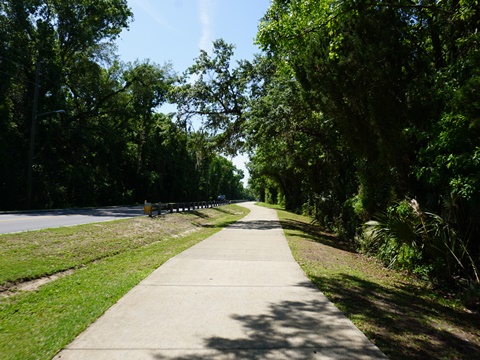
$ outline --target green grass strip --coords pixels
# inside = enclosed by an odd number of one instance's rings
[[[22,292],[0,300],[0,359],[50,359],[138,283],[169,259],[246,215],[250,210],[234,205],[229,205],[218,210],[212,209],[204,210],[188,215],[174,214],[179,218],[174,221],[177,227],[190,229],[193,221],[195,230],[185,235],[157,234],[156,241],[151,241],[144,245],[126,249],[118,253],[103,257],[78,268],[73,274],[56,280],[41,287],[36,291]],[[137,229],[137,236],[144,237],[144,233]],[[136,223],[133,218],[130,223]],[[108,224],[115,227],[115,223]],[[29,235],[34,236],[33,232]]]

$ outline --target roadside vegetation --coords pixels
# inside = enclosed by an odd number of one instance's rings
[[[198,201],[224,194],[229,199],[240,199],[246,196],[242,181],[243,172],[235,167],[232,162],[213,150],[202,133],[194,131],[186,119],[177,120],[173,114],[159,112],[162,105],[171,101],[170,95],[177,77],[171,64],[158,65],[159,59],[140,59],[132,63],[122,61],[116,53],[115,41],[133,20],[133,14],[126,0],[96,0],[94,8],[90,0],[59,1],[47,0],[1,0],[0,5],[0,85],[0,210],[56,208],[143,203],[144,199],[169,201]],[[35,116],[32,122],[32,108]]]
[[[50,359],[132,288],[167,260],[246,215],[249,210],[236,205],[229,205],[188,213],[174,214],[151,219],[146,217],[94,224],[5,235],[0,236],[0,250],[2,254],[0,270],[2,289],[0,293],[0,354],[2,359]],[[74,270],[68,275],[57,279],[31,291],[15,291],[15,286],[27,279],[36,279],[67,269]]]
[[[97,0],[94,9],[88,0],[63,1],[5,0],[0,4],[0,62],[2,66],[0,77],[0,209],[41,208],[136,203],[151,200],[199,201],[223,194],[229,199],[252,198],[285,205],[286,209],[312,216],[323,228],[347,239],[360,239],[363,250],[380,258],[385,264],[413,272],[462,293],[471,306],[478,306],[480,295],[480,109],[478,90],[480,83],[480,15],[478,0],[442,1],[272,0],[258,27],[256,42],[261,52],[252,59],[235,61],[235,45],[218,38],[209,53],[203,50],[183,73],[175,75],[170,64],[160,66],[151,61],[121,62],[113,43],[134,18],[126,0]],[[242,186],[243,173],[226,158],[241,153],[250,155],[248,192]],[[165,114],[160,111],[165,103],[175,104],[177,112]],[[191,127],[193,118],[202,125]]]
[[[222,147],[235,150],[240,146],[249,152],[250,187],[260,201],[284,205],[286,209],[311,216],[326,230],[338,234],[344,239],[360,239],[363,250],[379,257],[387,265],[414,272],[464,295],[470,306],[479,306],[480,298],[480,108],[478,98],[480,75],[479,7],[476,1],[440,1],[427,4],[423,1],[289,0],[273,0],[259,24],[256,41],[263,52],[251,62],[242,61],[233,66],[233,46],[218,39],[210,53],[202,52],[187,73],[196,80],[193,85],[186,80],[178,102],[184,104],[182,113],[203,116],[205,127],[212,132],[222,134]]]
[[[251,61],[234,59],[234,45],[218,38],[209,53],[203,50],[182,75],[174,74],[171,65],[160,66],[148,60],[122,63],[110,45],[134,18],[126,0],[98,0],[94,9],[87,0],[65,1],[4,0],[0,6],[0,61],[3,67],[0,76],[0,209],[41,208],[141,202],[145,199],[200,200],[223,194],[229,198],[255,198],[313,218],[322,229],[377,259],[385,267],[414,274],[430,289],[443,289],[447,298],[457,299],[473,313],[480,309],[480,105],[478,93],[480,86],[480,15],[478,0],[442,1],[273,0],[259,24],[256,42],[261,52]],[[144,238],[119,244],[95,244],[67,241],[51,251],[60,262],[51,262],[40,235],[33,241],[19,240],[31,256],[32,266],[14,249],[4,248],[16,266],[5,270],[0,281],[7,288],[16,282],[56,272],[146,245]],[[242,174],[226,157],[241,153],[249,154],[249,189],[243,189]],[[177,113],[163,114],[159,110],[166,102],[177,105]],[[202,122],[198,130],[191,128],[193,118]]]
[[[296,260],[315,285],[374,343],[392,360],[429,359],[480,359],[480,313],[471,311],[463,306],[461,299],[452,294],[432,287],[430,283],[405,272],[388,269],[377,259],[357,252],[352,242],[346,241],[335,235],[322,231],[320,227],[312,223],[310,218],[285,211],[280,206],[268,206],[276,209],[293,254]]]

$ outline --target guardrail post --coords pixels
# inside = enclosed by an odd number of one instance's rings
[[[144,214],[149,216],[150,218],[152,215],[152,205],[145,200],[144,205]]]

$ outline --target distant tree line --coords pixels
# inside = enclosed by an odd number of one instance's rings
[[[149,61],[122,64],[116,53],[113,42],[124,28],[128,27],[132,14],[125,0],[74,1],[52,0],[1,0],[0,5],[0,210],[31,208],[44,208],[136,203],[147,199],[151,201],[170,201],[203,200],[225,194],[228,199],[245,197],[242,181],[243,173],[210,146],[206,137],[192,130],[187,121],[180,121],[172,114],[162,114],[159,109],[171,96],[176,79],[170,65],[160,66]]]

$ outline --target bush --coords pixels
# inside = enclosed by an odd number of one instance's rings
[[[359,243],[362,251],[373,254],[381,259],[386,266],[401,268],[420,275],[427,276],[443,282],[459,284],[459,279],[464,279],[478,283],[479,279],[476,263],[471,257],[463,240],[449,221],[435,214],[422,211],[418,203],[414,200],[404,200],[395,205],[388,208],[386,212],[378,215],[374,221],[370,221],[365,224]]]
[[[386,212],[377,215],[376,220],[365,223],[363,239],[360,243],[361,250],[368,253],[373,254],[380,258],[388,267],[394,267],[408,270],[412,272],[422,264],[421,238],[418,218],[413,209],[406,200],[388,208]]]

